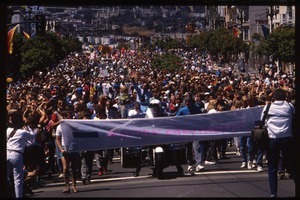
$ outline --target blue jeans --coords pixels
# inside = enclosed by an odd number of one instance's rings
[[[286,165],[290,172],[295,182],[295,159],[296,159],[294,155],[295,151],[293,140],[291,137],[287,137],[289,138],[278,138],[274,139],[270,138],[269,140],[269,144],[267,147],[266,152],[267,150],[268,167],[269,183],[271,194],[277,196],[278,182],[277,176],[278,174],[278,166],[280,155],[280,151],[282,152],[282,156],[284,157],[286,161]]]
[[[7,151],[7,178],[10,182],[12,184],[14,184],[15,193],[15,197],[18,198],[22,198],[23,196],[24,178],[23,161],[23,157],[22,153],[14,151]],[[10,180],[11,176],[13,176],[13,182]]]
[[[95,152],[95,155],[96,165],[99,169],[103,168],[107,168],[108,164],[108,150],[106,149],[104,150],[99,150]]]
[[[90,180],[91,179],[93,164],[93,160],[95,156],[94,151],[86,151],[81,153],[81,177],[84,181],[84,179]]]
[[[265,150],[265,146],[266,144],[262,141],[253,141],[253,151],[254,157],[256,153],[256,160],[257,166],[263,166],[263,155]]]
[[[205,141],[193,141],[193,147],[194,153],[196,164],[197,165],[204,165],[205,157],[206,157],[205,146]]]
[[[240,138],[240,149],[242,157],[242,162],[253,161],[253,154],[252,137],[250,136],[244,136]]]

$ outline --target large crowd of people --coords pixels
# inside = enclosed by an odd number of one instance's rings
[[[286,92],[286,101],[295,105],[295,77],[293,73],[283,72],[267,66],[255,74],[241,73],[233,62],[227,67],[218,67],[217,63],[211,60],[209,55],[204,56],[195,50],[173,49],[168,52],[182,57],[183,68],[172,70],[165,70],[152,65],[151,61],[154,56],[164,54],[163,50],[158,49],[154,51],[128,51],[118,52],[113,55],[102,55],[95,51],[90,54],[74,53],[63,60],[58,65],[36,73],[24,81],[14,81],[7,83],[7,110],[9,115],[15,112],[21,113],[25,130],[36,136],[32,138],[25,136],[29,139],[24,144],[24,155],[29,152],[30,158],[24,158],[24,169],[27,175],[24,179],[38,183],[42,181],[40,177],[44,174],[52,175],[57,174],[64,178],[67,186],[63,192],[70,192],[68,167],[70,162],[74,163],[78,161],[84,164],[73,164],[71,167],[82,166],[72,170],[72,190],[76,193],[76,169],[81,176],[84,184],[90,183],[91,169],[94,157],[96,158],[99,176],[106,174],[108,165],[112,158],[114,150],[109,149],[95,152],[83,152],[72,156],[65,153],[64,146],[59,127],[60,121],[65,118],[78,119],[106,119],[144,117],[151,100],[158,100],[165,116],[171,116],[211,112],[221,112],[225,110],[243,109],[256,106],[263,106],[272,101],[273,93],[280,88]],[[254,166],[258,171],[262,171],[262,150],[258,156],[257,148],[250,138],[243,137],[209,141],[197,141],[189,143],[187,156],[189,165],[187,170],[204,171],[204,164],[216,164],[218,160],[226,157],[226,148],[229,142],[234,144],[238,155],[242,155],[241,162],[241,168],[247,167],[251,170]],[[16,197],[22,197],[19,180],[15,179],[12,184],[16,188]],[[184,110],[185,106],[192,107],[197,112]],[[196,157],[196,169],[194,169],[193,161]]]

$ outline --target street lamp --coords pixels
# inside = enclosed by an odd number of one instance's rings
[[[271,23],[270,28],[270,32],[274,31],[273,30],[273,17],[277,15],[278,14],[278,10],[276,10],[272,7],[274,6],[268,6],[270,7],[266,9],[266,14],[269,18],[270,16]]]

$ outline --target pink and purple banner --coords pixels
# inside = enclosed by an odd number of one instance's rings
[[[66,148],[70,152],[76,152],[92,150],[110,149],[114,148],[129,147],[188,142],[190,141],[229,138],[237,136],[247,136],[251,134],[250,130],[255,126],[255,121],[259,121],[263,107],[254,107],[248,109],[229,111],[225,111],[217,113],[190,115],[186,116],[153,118],[117,119],[105,120],[73,120],[69,119],[62,120],[61,124]]]

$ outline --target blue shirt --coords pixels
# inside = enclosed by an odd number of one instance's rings
[[[195,105],[191,105],[189,106],[185,106],[179,109],[179,110],[176,115],[176,116],[187,115],[194,114],[198,114],[202,113],[201,108]]]
[[[144,91],[142,88],[138,87],[139,86],[135,83],[133,83],[133,85],[135,89],[137,92],[136,98],[136,102],[140,103],[142,105],[148,105],[149,103],[149,101],[152,96],[152,92],[150,90]],[[144,99],[144,100],[141,99],[143,95]]]

